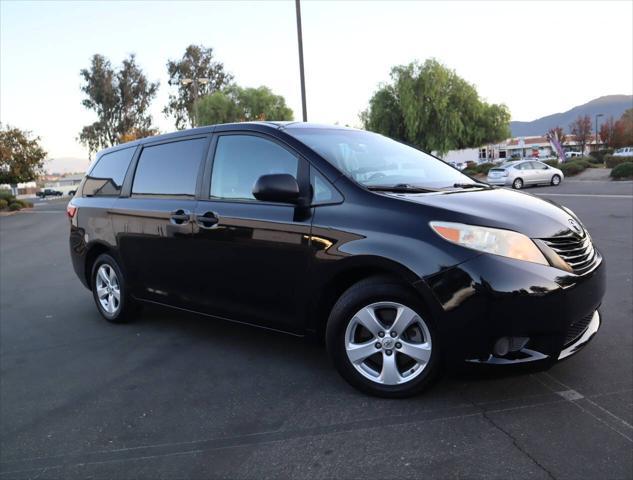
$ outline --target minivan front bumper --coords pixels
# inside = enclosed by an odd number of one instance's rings
[[[600,327],[601,319],[598,310],[605,292],[605,266],[601,255],[596,267],[590,273],[580,276],[547,266],[485,254],[424,279],[439,305],[435,309],[448,363],[471,361],[478,363],[499,364],[532,363],[543,360],[556,361],[574,354],[589,342]],[[494,344],[501,337],[529,337],[529,341],[518,351],[505,356],[494,356]]]

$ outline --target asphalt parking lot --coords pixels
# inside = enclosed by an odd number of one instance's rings
[[[322,478],[628,478],[633,477],[633,223],[633,182],[567,182],[559,187],[532,188],[527,191],[569,206],[580,216],[607,260],[608,280],[601,331],[584,351],[546,372],[517,375],[459,375],[441,379],[428,394],[407,400],[387,400],[368,397],[352,389],[334,372],[322,347],[288,336],[157,308],[146,309],[139,320],[129,325],[110,325],[99,317],[90,294],[74,275],[69,258],[65,201],[40,202],[33,211],[0,218],[0,478],[285,478],[289,477]]]

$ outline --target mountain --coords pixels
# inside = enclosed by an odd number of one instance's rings
[[[610,95],[597,98],[583,105],[577,106],[563,113],[558,113],[546,116],[529,122],[521,121],[514,121],[510,122],[510,126],[513,137],[544,135],[551,127],[560,126],[569,134],[569,125],[580,115],[589,115],[592,121],[592,125],[595,125],[595,115],[601,113],[605,115],[599,121],[612,115],[617,121],[625,110],[633,107],[633,95]]]

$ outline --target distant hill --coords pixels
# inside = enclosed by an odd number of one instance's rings
[[[558,113],[546,116],[529,122],[519,121],[514,121],[510,122],[510,127],[513,137],[531,136],[542,135],[555,126],[561,126],[567,134],[569,131],[569,125],[580,115],[590,115],[593,125],[595,121],[594,115],[600,113],[604,114],[606,118],[612,115],[617,121],[625,110],[633,107],[633,95],[611,95],[601,97],[593,100],[583,105],[577,106],[563,113]]]

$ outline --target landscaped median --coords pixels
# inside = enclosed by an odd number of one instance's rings
[[[4,190],[0,192],[0,212],[13,212],[21,210],[25,208],[32,208],[33,204],[30,202],[18,199],[9,191]]]

